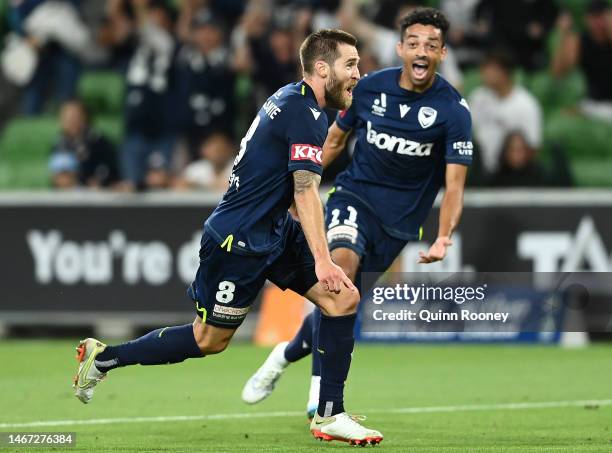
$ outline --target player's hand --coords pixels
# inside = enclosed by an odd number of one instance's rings
[[[342,269],[330,260],[315,263],[315,271],[318,279],[324,290],[330,292],[339,293],[344,286],[351,291],[357,292],[358,290],[351,281],[345,274]]]
[[[438,237],[434,243],[430,248],[427,254],[421,251],[419,253],[420,258],[418,262],[420,264],[427,264],[442,260],[446,256],[447,248],[453,244],[449,237],[441,236],[443,237]]]

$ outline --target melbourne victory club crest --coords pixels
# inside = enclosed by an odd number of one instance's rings
[[[422,128],[427,128],[431,126],[435,121],[437,117],[437,111],[430,107],[420,107],[418,114],[418,120]]]

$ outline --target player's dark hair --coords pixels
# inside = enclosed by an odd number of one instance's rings
[[[314,67],[314,63],[318,60],[322,60],[332,66],[334,62],[340,55],[338,48],[339,44],[347,44],[353,46],[357,46],[357,39],[351,34],[339,29],[322,29],[311,34],[305,39],[300,48],[300,58],[302,69],[305,74],[312,74]]]
[[[403,41],[406,29],[416,24],[426,25],[430,25],[440,30],[442,37],[442,45],[444,45],[446,40],[446,36],[450,26],[449,22],[444,14],[440,11],[434,8],[417,8],[406,16],[400,21],[400,40]]]

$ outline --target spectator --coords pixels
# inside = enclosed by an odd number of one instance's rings
[[[581,110],[586,115],[612,123],[612,13],[609,3],[605,0],[592,0],[586,10],[586,29],[580,35],[572,30],[572,19],[568,13],[564,13],[559,19],[557,27],[560,37],[553,56],[552,71],[556,76],[561,77],[579,65],[586,77],[588,96],[581,104]]]
[[[291,4],[275,8],[273,2],[262,0],[251,0],[239,26],[233,31],[231,40],[234,54],[234,67],[238,72],[250,74],[255,86],[256,105],[261,105],[269,95],[276,91],[279,87],[293,82],[301,77],[299,69],[298,52],[299,46],[305,37],[312,21],[316,20],[310,8],[303,2],[297,2],[297,6]]]
[[[75,155],[69,152],[62,151],[58,151],[53,153],[50,157],[48,166],[51,177],[51,186],[56,189],[67,190],[78,187],[78,181],[79,163]]]
[[[54,94],[60,102],[66,101],[74,96],[80,70],[81,60],[89,62],[99,61],[104,58],[104,52],[99,48],[81,17],[73,2],[58,0],[22,0],[12,2],[9,13],[12,29],[14,33],[12,42],[21,44],[11,47],[18,52],[11,55],[15,58],[26,58],[32,63],[23,67],[23,72],[16,74],[5,66],[6,75],[13,75],[12,80],[17,84],[26,86],[23,102],[23,111],[27,116],[41,113],[50,82],[55,84]]]
[[[513,76],[513,65],[512,60],[508,53],[501,51],[495,51],[487,55],[480,67],[480,73],[484,85],[477,88],[473,91],[469,99],[469,103],[472,113],[474,134],[479,150],[484,172],[489,174],[497,171],[504,138],[511,132],[515,130],[522,133],[531,147],[538,150],[542,141],[542,112],[539,104],[535,97],[524,88],[514,83]]]
[[[502,147],[498,168],[491,178],[489,185],[495,187],[538,187],[546,185],[546,176],[544,168],[536,161],[536,150],[528,144],[524,136],[519,132],[510,132],[505,138]]]
[[[262,36],[258,37],[253,36],[249,41],[249,45],[253,61],[256,62],[253,74],[253,79],[262,89],[262,99],[270,95],[280,87],[292,82],[299,78],[298,69],[297,49],[295,49],[291,29],[274,26]]]
[[[128,65],[131,58],[137,45],[137,26],[134,9],[130,0],[107,0],[104,17],[98,27],[98,39],[103,46],[107,49],[109,56],[108,61],[104,62],[106,67],[115,69],[123,73],[127,72]]]
[[[61,136],[53,148],[49,162],[49,167],[52,174],[52,185],[57,188],[66,188],[80,186],[86,186],[92,188],[108,187],[118,181],[118,171],[114,144],[103,135],[97,132],[90,127],[89,117],[83,104],[76,99],[63,104],[60,113]]]
[[[572,178],[565,158],[558,148],[553,148],[553,167],[551,172],[547,171],[536,159],[537,151],[528,144],[522,133],[513,130],[505,137],[500,159],[499,168],[491,178],[488,185],[494,187],[531,187],[554,186],[570,186]]]
[[[482,60],[487,44],[487,37],[490,27],[486,20],[477,20],[476,13],[476,9],[481,0],[441,0],[440,4],[440,8],[448,19],[451,25],[448,33],[448,44],[454,51],[458,63],[461,67],[477,65]]]
[[[173,33],[173,11],[162,1],[133,0],[133,5],[138,28],[138,46],[130,61],[127,76],[125,119],[125,137],[121,152],[122,171],[129,190],[144,188],[149,156],[157,152],[163,159],[162,169],[168,171],[171,163],[177,125],[176,116],[177,105],[174,86],[173,62],[176,48]]]
[[[188,165],[185,169],[182,175],[175,184],[175,188],[180,190],[189,189],[204,189],[219,192],[225,192],[228,187],[228,181],[231,174],[232,167],[232,163],[235,153],[235,148],[231,139],[227,134],[221,133],[214,133],[202,142],[200,149],[200,159]]]
[[[233,134],[233,104],[235,77],[230,65],[230,54],[225,44],[223,22],[219,17],[215,17],[208,10],[202,9],[194,16],[190,43],[182,47],[177,57],[177,85],[179,102],[181,107],[181,133],[185,135],[192,158],[197,158],[197,148],[208,133],[221,130],[229,134]]]
[[[490,44],[490,48],[503,48],[510,49],[517,60],[518,65],[527,70],[532,71],[544,68],[547,64],[547,40],[550,32],[554,25],[558,12],[558,8],[554,0],[515,0],[511,1],[489,0],[482,0],[478,6],[476,14],[477,21],[488,25],[488,32],[487,40]]]
[[[147,161],[147,167],[144,186],[147,190],[164,190],[169,188],[173,182],[170,174],[167,170],[167,163],[166,158],[160,151],[155,151],[148,156]]]
[[[382,67],[397,66],[402,64],[396,49],[398,41],[403,37],[399,37],[399,24],[401,19],[418,7],[417,3],[410,1],[402,3],[395,18],[395,30],[378,25],[359,14],[356,0],[343,0],[338,14],[340,21],[341,28],[355,34],[367,49],[378,57],[379,62]],[[440,67],[440,74],[456,88],[461,90],[463,82],[463,76],[458,66],[452,50],[447,45],[447,54]]]

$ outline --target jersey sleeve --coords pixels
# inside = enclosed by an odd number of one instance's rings
[[[457,105],[451,111],[451,115],[448,121],[447,126],[445,159],[446,163],[470,165],[473,158],[472,125],[471,116],[468,105],[464,98],[459,101],[455,101]]]
[[[323,109],[310,106],[308,103],[302,101],[292,102],[291,108],[295,110],[287,127],[286,138],[289,148],[288,171],[293,172],[299,170],[307,170],[321,175],[323,170],[322,167],[322,149],[327,133],[327,118]]]

